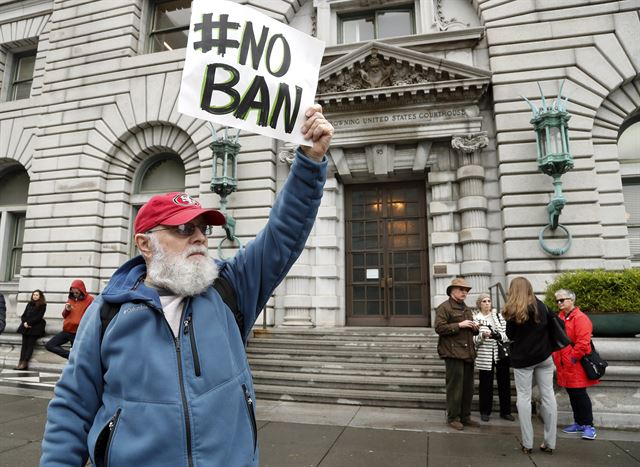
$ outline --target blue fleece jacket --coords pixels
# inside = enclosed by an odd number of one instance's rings
[[[238,306],[245,318],[241,335],[233,315],[213,287],[185,302],[179,336],[174,336],[164,316],[157,292],[142,282],[147,267],[140,256],[130,260],[115,272],[106,288],[87,311],[81,322],[70,358],[55,389],[49,408],[42,447],[41,467],[83,466],[89,455],[96,466],[166,466],[241,467],[258,465],[253,384],[243,342],[270,296],[302,251],[315,219],[323,191],[327,162],[316,163],[298,152],[287,181],[275,201],[266,227],[231,260],[218,263],[221,273],[235,289]],[[100,309],[104,301],[121,306],[101,339]]]

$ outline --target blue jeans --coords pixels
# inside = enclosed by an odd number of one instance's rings
[[[69,357],[69,351],[62,347],[63,344],[70,342],[72,346],[76,335],[77,334],[61,331],[52,337],[45,345],[47,350],[56,354],[66,359],[70,358]]]

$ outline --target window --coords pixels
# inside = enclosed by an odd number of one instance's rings
[[[349,14],[340,17],[340,30],[341,34],[340,39],[340,43],[351,43],[383,38],[414,34],[414,29],[413,8],[409,6],[403,8],[383,9],[371,11],[365,13]]]
[[[149,200],[153,195],[171,192],[185,191],[185,176],[186,174],[183,162],[177,154],[173,153],[161,153],[151,157],[144,162],[139,169],[136,175],[136,182],[134,186],[134,194],[132,197],[132,204],[130,246],[129,251],[131,256],[135,256],[137,252],[136,246],[133,240],[134,232],[133,226],[135,218],[141,206]]]
[[[0,243],[2,247],[0,251],[0,281],[17,281],[20,276],[21,263],[25,225],[25,217],[29,183],[29,177],[27,173],[21,166],[14,165],[2,170],[0,167]]]
[[[169,153],[154,156],[150,162],[142,167],[138,185],[137,193],[143,194],[147,193],[154,194],[175,191],[184,191],[185,185],[185,171],[183,163],[177,155]]]
[[[624,201],[632,266],[640,268],[640,114],[636,114],[622,124],[618,144],[618,153],[622,178],[622,186]]]
[[[154,2],[151,16],[150,41],[149,52],[157,52],[185,48],[187,44],[191,12],[191,0],[164,0]]]
[[[29,98],[30,96],[33,79],[36,55],[36,50],[14,55],[13,70],[10,87],[9,96],[9,100],[16,100]]]
[[[19,279],[20,275],[21,262],[23,241],[25,225],[25,212],[20,213],[13,213],[11,216],[11,229],[12,231],[10,235],[11,241],[9,255],[9,267],[7,276],[8,280],[15,280]]]
[[[623,179],[623,193],[626,211],[625,215],[627,222],[628,234],[632,264],[635,263],[634,266],[640,267],[640,178],[637,179]]]

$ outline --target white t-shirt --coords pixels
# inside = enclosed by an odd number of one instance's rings
[[[165,317],[173,331],[174,337],[179,335],[180,329],[180,322],[184,305],[184,297],[175,295],[160,295],[160,300],[164,313]]]

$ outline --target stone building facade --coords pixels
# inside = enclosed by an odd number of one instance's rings
[[[578,268],[622,269],[639,265],[640,257],[640,145],[636,122],[640,122],[640,5],[637,1],[553,2],[472,0],[271,0],[242,2],[327,43],[316,96],[337,129],[330,153],[331,169],[318,219],[303,254],[268,305],[267,322],[287,326],[430,326],[433,307],[444,299],[446,286],[454,276],[464,275],[478,293],[518,275],[529,277],[538,293],[559,273]],[[0,0],[0,275],[0,290],[7,298],[14,325],[32,289],[41,289],[47,294],[50,323],[54,328],[71,281],[82,277],[91,293],[99,293],[115,268],[132,255],[132,224],[137,208],[155,192],[184,190],[212,208],[220,203],[209,187],[212,169],[210,126],[177,111],[189,1],[117,0]],[[540,248],[538,234],[548,221],[546,207],[553,193],[551,179],[537,170],[535,135],[526,98],[539,105],[540,89],[548,101],[556,99],[562,80],[571,117],[569,131],[575,168],[562,177],[567,204],[560,220],[574,237],[570,249],[562,256],[549,255]],[[266,222],[269,210],[289,169],[291,147],[264,137],[242,132],[238,191],[229,197],[228,209],[237,221],[236,235],[246,244]],[[220,230],[209,242],[213,254],[224,237]],[[564,242],[560,234],[547,234],[549,242]],[[233,254],[233,244],[222,243],[224,255]],[[622,154],[618,138],[632,141]]]

